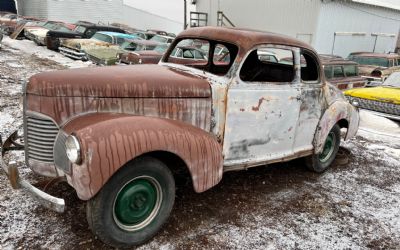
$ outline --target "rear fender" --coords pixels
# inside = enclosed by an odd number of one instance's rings
[[[93,197],[119,168],[138,156],[155,151],[163,151],[175,154],[185,162],[193,181],[193,185],[196,192],[202,192],[214,186],[221,180],[223,171],[223,164],[222,149],[215,136],[205,131],[186,123],[180,121],[150,117],[109,114],[94,114],[77,118],[66,125],[63,129],[65,135],[73,134],[80,140],[82,160],[81,165],[73,164],[71,173],[67,175],[68,181],[76,190],[80,199],[87,200]]]
[[[325,112],[322,117],[318,125],[316,133],[314,137],[314,151],[316,154],[321,153],[327,136],[334,125],[338,123],[341,120],[346,120],[348,124],[347,133],[346,131],[345,140],[346,140],[354,136],[357,132],[359,124],[359,115],[358,110],[346,101],[342,100],[338,100],[331,104]]]

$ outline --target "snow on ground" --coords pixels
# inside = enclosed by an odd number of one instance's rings
[[[86,67],[93,64],[89,61],[87,62],[77,61],[73,60],[62,55],[54,51],[48,49],[44,46],[37,46],[33,41],[27,40],[22,40],[17,42],[9,37],[5,36],[2,43],[6,46],[12,49],[20,51],[29,55],[34,55],[40,58],[44,59],[48,59],[65,66],[69,68],[75,68]],[[12,65],[16,65],[17,69],[22,66],[18,64],[13,64],[13,62],[10,62],[12,68]]]
[[[322,175],[308,172],[300,160],[237,172],[226,173],[220,184],[205,193],[195,194],[188,179],[179,180],[174,209],[168,222],[155,238],[137,249],[349,249],[400,249],[400,129],[398,123],[362,111],[360,128],[357,137],[342,143],[340,152],[348,157],[349,161],[345,165],[335,162],[333,167]],[[0,249],[110,249],[92,235],[85,219],[85,204],[76,197],[74,190],[65,184],[56,185],[48,190],[52,194],[66,199],[67,211],[63,214],[57,214],[41,207],[25,191],[12,191],[4,173],[0,171]],[[35,73],[72,67],[87,66],[87,63],[72,61],[27,41],[16,41],[5,38],[5,45],[0,52],[0,135],[7,136],[22,122],[22,112],[19,102],[21,94],[21,83]],[[24,164],[24,154],[20,152],[13,155],[20,166],[22,176],[43,188],[43,179],[33,174]]]

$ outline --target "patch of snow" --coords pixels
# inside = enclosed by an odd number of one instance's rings
[[[93,65],[91,61],[85,62],[71,59],[64,56],[54,51],[48,49],[44,46],[37,46],[33,41],[27,40],[16,40],[12,39],[5,35],[2,42],[4,45],[16,50],[19,50],[27,54],[31,55],[35,55],[43,59],[48,59],[56,62],[69,68],[76,68],[87,67]]]

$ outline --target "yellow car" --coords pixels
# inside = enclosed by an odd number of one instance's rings
[[[351,103],[356,106],[363,109],[369,110],[381,116],[400,121],[400,72],[395,72],[390,75],[382,85],[378,87],[367,88],[353,89],[345,91],[344,93]]]

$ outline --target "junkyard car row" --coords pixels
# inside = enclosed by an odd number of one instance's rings
[[[342,128],[346,140],[356,135],[359,123],[358,107],[398,115],[400,102],[398,98],[399,76],[394,74],[385,81],[380,90],[362,88],[368,80],[359,76],[358,63],[331,56],[319,56],[311,46],[296,39],[275,34],[242,29],[204,27],[185,30],[176,37],[162,31],[152,30],[153,36],[149,42],[141,42],[144,32],[132,33],[101,30],[100,26],[85,25],[81,22],[68,31],[52,32],[58,29],[48,29],[43,43],[69,57],[79,60],[91,59],[99,64],[111,65],[117,62],[137,65],[98,67],[41,73],[31,77],[24,87],[23,113],[24,117],[23,136],[26,164],[37,174],[49,177],[62,177],[74,188],[79,198],[87,203],[87,219],[93,233],[106,243],[115,247],[125,247],[140,244],[152,238],[167,220],[174,204],[175,194],[175,172],[184,169],[189,172],[195,192],[203,192],[217,185],[225,172],[241,170],[262,165],[302,158],[310,170],[321,173],[331,165],[339,149]],[[24,188],[45,206],[58,212],[63,212],[65,208],[64,200],[45,193],[20,177],[16,164],[2,162],[2,166],[14,188]],[[1,150],[3,155],[12,148],[21,147],[17,132],[4,141]],[[361,88],[346,91],[347,100],[341,89]],[[398,62],[394,62],[385,66],[397,66]],[[79,34],[75,39],[68,34]],[[379,93],[387,97],[383,100]]]

